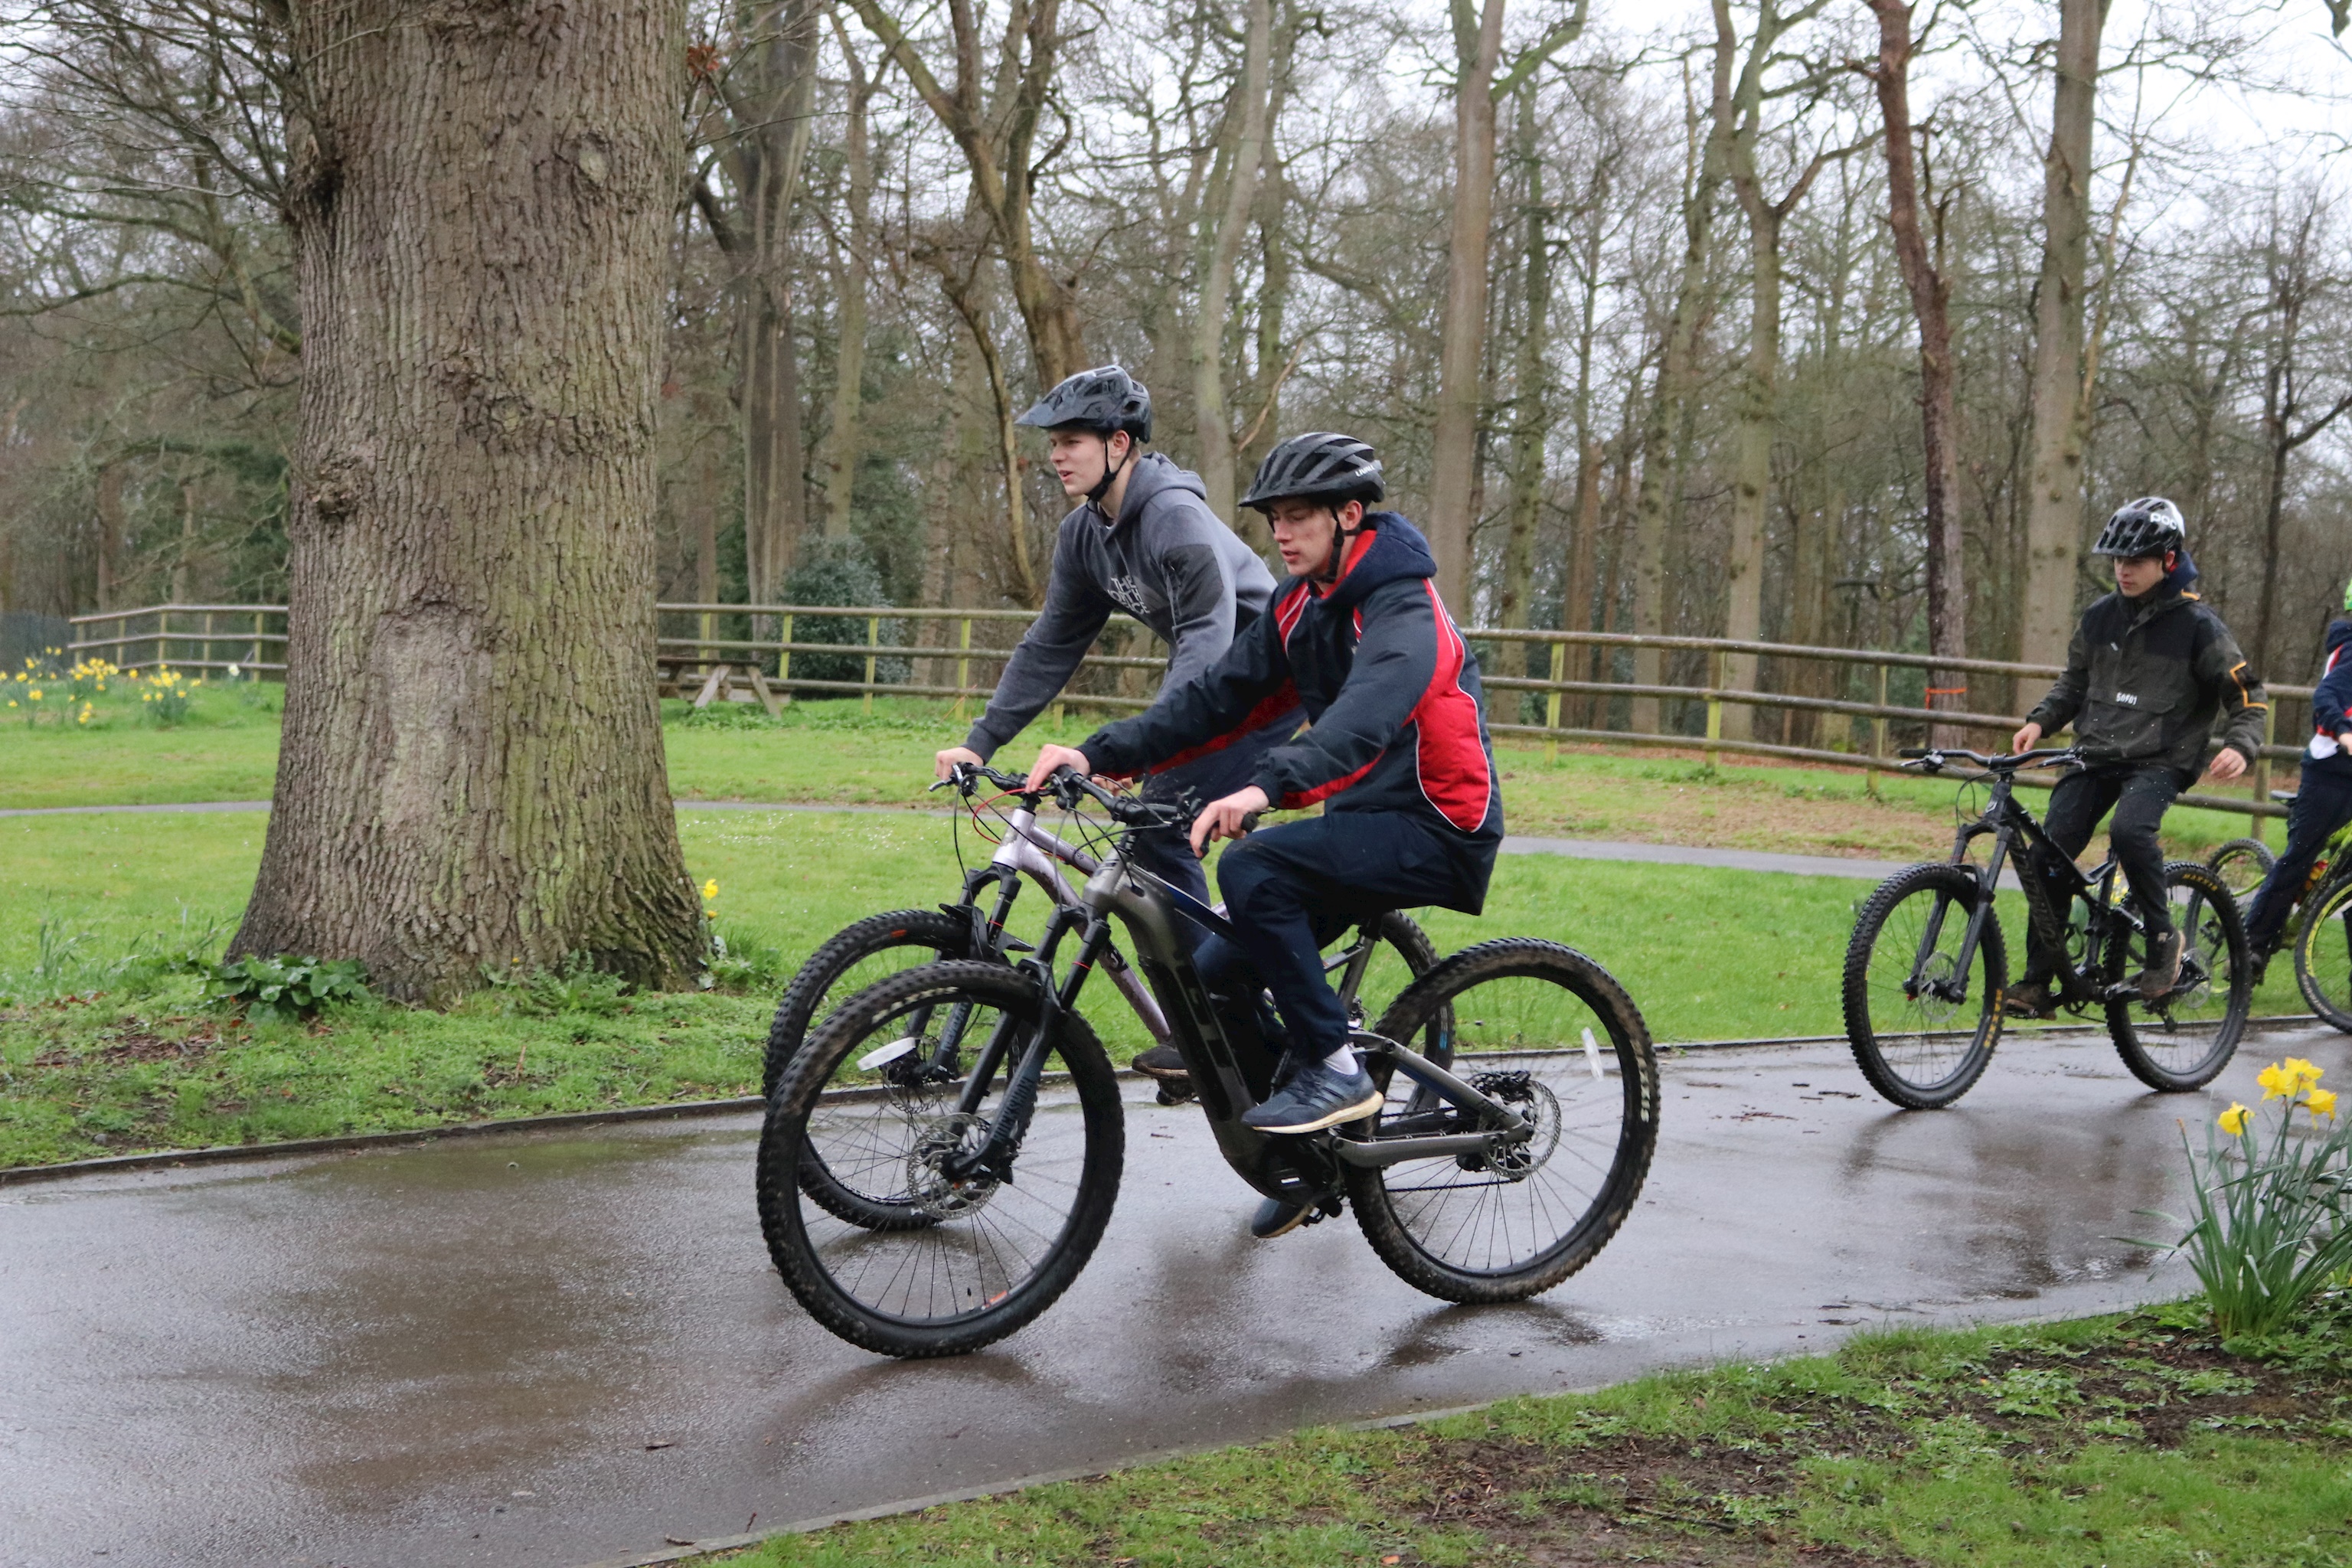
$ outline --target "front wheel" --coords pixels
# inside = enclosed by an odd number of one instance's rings
[[[2312,894],[2294,946],[2294,973],[2302,994],[2317,1016],[2339,1031],[2352,1033],[2352,876],[2338,876]]]
[[[1631,999],[1600,964],[1570,948],[1537,940],[1507,939],[1478,944],[1445,960],[1400,994],[1375,1031],[1398,1047],[1442,1064],[1533,1124],[1532,1136],[1496,1155],[1444,1154],[1382,1167],[1346,1166],[1349,1194],[1364,1236],[1384,1262],[1409,1284],[1444,1300],[1477,1304],[1523,1300],[1552,1288],[1591,1260],[1623,1223],[1642,1187],[1655,1148],[1660,1095],[1656,1061],[1645,1024]],[[1362,1134],[1372,1141],[1483,1131],[1471,1113],[1440,1100],[1391,1062],[1370,1063],[1387,1098]]]
[[[768,1107],[757,1159],[757,1198],[763,1234],[778,1272],[814,1318],[845,1341],[884,1354],[913,1358],[969,1352],[1013,1332],[1045,1311],[1073,1281],[1097,1245],[1115,1201],[1123,1159],[1123,1116],[1116,1075],[1091,1029],[1078,1015],[1064,1014],[1054,1047],[1068,1081],[1045,1083],[1030,1107],[1008,1106],[1007,1084],[1046,1016],[1040,988],[1030,975],[992,962],[948,961],[907,971],[875,984],[840,1006],[795,1055]],[[810,1193],[804,1176],[813,1161],[877,1198],[896,1220],[881,1226],[845,1218]],[[892,1068],[952,1056],[935,1037],[945,1028],[961,1029],[961,1057],[987,1076],[970,1110],[961,1109],[966,1079]],[[1017,1139],[1002,1169],[972,1166],[1003,1116],[1013,1117]]]
[[[2252,1008],[2251,961],[2238,902],[2221,879],[2204,864],[2186,860],[2168,862],[2165,868],[2170,916],[2184,940],[2181,970],[2173,990],[2152,1004],[2132,997],[2108,1002],[2105,1011],[2111,1037],[2127,1069],[2151,1089],[2168,1093],[2200,1089],[2218,1075],[2233,1055]],[[2124,962],[2110,968],[2110,979],[2119,982],[2147,964],[2146,941],[2136,932],[2119,946]]]
[[[2222,881],[2239,905],[2242,915],[2275,863],[2275,856],[2260,838],[2243,837],[2223,843],[2208,857],[2205,865]]]
[[[1849,944],[1843,980],[1843,1014],[1850,1047],[1864,1079],[1887,1100],[1907,1109],[1937,1109],[1959,1099],[1981,1076],[2000,1037],[2006,974],[2002,932],[1995,911],[1988,909],[1969,965],[1959,965],[1964,938],[1984,893],[1976,874],[1963,866],[1932,862],[1910,867],[1879,884],[1859,913]]]

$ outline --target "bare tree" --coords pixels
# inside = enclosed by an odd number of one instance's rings
[[[877,239],[872,210],[875,179],[870,144],[869,110],[879,79],[866,71],[836,12],[831,13],[848,79],[845,101],[844,170],[844,220],[835,280],[838,302],[836,374],[824,458],[826,504],[824,533],[828,541],[850,538],[855,483],[859,458],[868,315],[868,289]]]
[[[1236,524],[1236,440],[1223,388],[1227,372],[1225,343],[1236,265],[1248,235],[1261,167],[1266,158],[1271,103],[1270,64],[1274,26],[1272,0],[1246,0],[1243,67],[1223,120],[1197,241],[1198,299],[1189,354],[1200,468],[1209,506],[1230,524]]]
[[[2273,669],[2282,654],[2278,609],[2283,528],[2290,458],[2352,409],[2352,387],[2347,387],[2332,399],[2314,389],[2315,374],[2307,362],[2317,310],[2343,301],[2347,280],[2329,268],[2323,254],[2333,213],[2323,195],[2311,189],[2289,210],[2273,205],[2260,255],[2267,282],[2261,419],[2266,465],[2261,542],[2261,587],[2251,647],[2258,671]]]
[[[1955,376],[1949,304],[1950,285],[1943,262],[1946,209],[1921,174],[1926,131],[1914,127],[1909,99],[1909,68],[1917,45],[1912,31],[1913,6],[1903,0],[1867,0],[1878,22],[1880,47],[1875,61],[1864,68],[1876,91],[1884,117],[1890,230],[1917,326],[1924,466],[1926,571],[1929,652],[1941,657],[1967,656],[1962,527],[1958,494]],[[1963,708],[1965,677],[1941,668],[1930,672],[1929,710]],[[1936,745],[1963,745],[1968,732],[1951,725],[1937,725],[1930,731]]]
[[[1448,230],[1446,288],[1440,334],[1439,387],[1432,438],[1430,536],[1438,563],[1438,591],[1457,614],[1471,615],[1470,536],[1478,507],[1478,437],[1486,321],[1496,135],[1496,107],[1542,64],[1582,33],[1590,0],[1573,0],[1573,11],[1507,63],[1504,58],[1505,0],[1450,0],[1454,58],[1454,182]]]
[[[2073,628],[2083,510],[2084,448],[2091,423],[2090,385],[2084,372],[2085,275],[2091,233],[2090,185],[2100,47],[2109,0],[2059,0],[2061,29],[2055,53],[2052,134],[2043,158],[2042,252],[2035,299],[2035,346],[2031,395],[2033,422],[2026,523],[2027,552],[2019,658],[2029,662],[2063,663]]]

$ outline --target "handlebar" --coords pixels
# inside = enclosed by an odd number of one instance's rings
[[[1897,755],[1930,773],[1939,772],[1949,761],[1965,761],[1994,773],[2012,773],[2032,767],[2079,765],[2083,760],[2077,748],[2041,748],[2016,754],[1990,755],[1963,749],[1909,747],[1898,749]]]
[[[1114,820],[1129,827],[1188,826],[1192,814],[1181,806],[1168,804],[1147,802],[1108,790],[1090,778],[1066,765],[1056,770],[1047,781],[1059,805],[1066,809],[1076,809],[1082,800],[1090,799],[1102,807]]]
[[[986,764],[958,763],[951,765],[950,778],[937,782],[929,787],[927,794],[943,788],[953,788],[969,799],[982,782],[992,784],[1006,793],[1022,796],[1033,807],[1044,792],[1034,794],[1028,791],[1026,776],[1003,773]]]

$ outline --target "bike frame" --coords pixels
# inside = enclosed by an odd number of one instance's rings
[[[985,1146],[952,1159],[944,1169],[952,1178],[984,1173],[1006,1180],[1034,1110],[1046,1060],[1091,972],[1109,950],[1113,921],[1125,928],[1145,978],[1166,1005],[1170,1040],[1182,1054],[1223,1155],[1245,1182],[1265,1195],[1291,1203],[1313,1203],[1339,1190],[1345,1166],[1375,1168],[1434,1156],[1491,1156],[1532,1136],[1533,1125],[1514,1110],[1420,1055],[1373,1037],[1358,1035],[1357,1046],[1374,1058],[1367,1066],[1404,1072],[1436,1096],[1485,1124],[1476,1131],[1369,1139],[1336,1130],[1301,1136],[1262,1133],[1241,1120],[1269,1091],[1276,1063],[1260,1040],[1229,1032],[1206,990],[1179,922],[1188,917],[1220,936],[1233,937],[1233,927],[1215,910],[1129,860],[1126,839],[1099,863],[1074,902],[1057,906],[1034,952],[1019,965],[1036,979],[1047,1006],[1044,1023],[1011,1066],[1003,1100]],[[1019,1020],[1005,1015],[982,1047],[964,1082],[958,1110],[976,1113],[1015,1043]],[[1368,958],[1371,939],[1368,931],[1348,966],[1351,989]],[[1062,943],[1075,935],[1077,955],[1058,978],[1053,967]]]
[[[1937,948],[1948,904],[1939,902],[1928,917],[1911,973],[1914,988],[1936,986],[1938,998],[1958,1005],[1966,1000],[1966,982],[1987,921],[1992,920],[2000,874],[2006,862],[2025,860],[2016,850],[2021,839],[2027,850],[2051,843],[2041,824],[2014,798],[2015,769],[1993,769],[1989,799],[1980,816],[1958,827],[1948,864],[1974,868],[1980,891],[1953,963],[1953,979],[1943,983],[1926,982],[1922,974]],[[2077,996],[2097,973],[2108,942],[2121,935],[2120,928],[2144,931],[2143,918],[2114,896],[2119,864],[2111,858],[2086,875],[2063,852],[2054,856],[2068,879],[2063,905],[2044,910],[2063,931],[2066,912],[2078,900],[2089,908],[2085,949],[2079,966],[2068,959],[2062,988],[2072,1001],[2106,1000],[2105,996]],[[1982,868],[1974,868],[1967,856],[1971,842],[1989,834],[1994,837],[1990,857]],[[2030,904],[2048,895],[2022,870],[2019,879]]]

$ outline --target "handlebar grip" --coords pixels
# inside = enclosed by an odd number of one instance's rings
[[[1918,747],[1904,747],[1897,750],[1896,754],[1899,758],[1909,759],[1921,759],[1934,754],[1929,748]]]
[[[1239,825],[1239,835],[1246,835],[1256,830],[1259,826],[1262,812],[1251,812],[1244,816]]]

